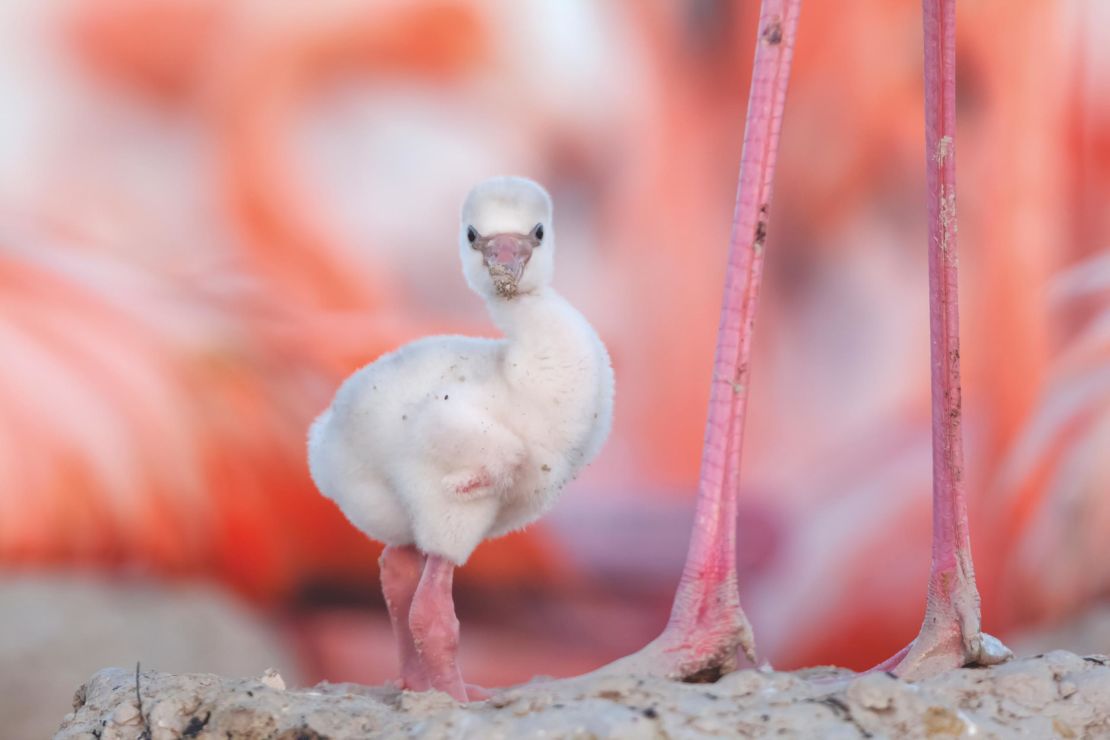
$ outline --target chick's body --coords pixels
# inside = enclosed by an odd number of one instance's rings
[[[520,292],[507,299],[477,271],[464,233],[462,253],[470,284],[486,298],[492,318],[505,335],[501,340],[441,335],[410,343],[356,372],[341,386],[331,406],[315,422],[309,434],[309,468],[322,493],[336,502],[354,525],[374,539],[393,546],[413,544],[426,553],[441,555],[461,565],[481,541],[530,524],[550,508],[560,491],[599,451],[612,423],[613,375],[606,349],[584,317],[549,286],[545,275],[529,285],[530,270],[550,272],[550,260],[526,260]],[[531,228],[533,216],[526,214],[523,229]],[[550,238],[536,249],[554,249]],[[507,222],[502,209],[490,214]]]

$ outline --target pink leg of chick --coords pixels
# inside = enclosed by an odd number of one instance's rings
[[[387,546],[380,559],[380,577],[401,664],[400,688],[413,691],[425,691],[432,688],[443,690],[461,701],[487,699],[491,691],[474,684],[465,684],[465,693],[459,692],[452,679],[460,673],[457,665],[458,625],[451,592],[454,564],[444,558],[428,557],[414,546]],[[437,561],[427,579],[421,598],[417,600],[417,592],[425,581],[426,563],[433,559]]]
[[[420,662],[409,623],[412,605],[424,568],[426,557],[414,546],[385,547],[379,562],[381,583],[394,635],[397,642],[401,671],[400,688],[418,691],[426,690],[431,686]]]
[[[921,677],[968,664],[987,665],[1001,662],[1013,656],[1001,642],[980,630],[980,597],[976,586],[970,548],[966,497],[962,483],[963,465],[959,335],[955,189],[955,0],[923,0],[925,39],[925,89],[927,169],[929,200],[929,265],[933,448],[933,527],[932,560],[925,617],[920,633],[912,644],[878,667],[908,678]]]
[[[455,564],[442,556],[428,555],[408,616],[408,625],[422,673],[432,688],[442,691],[463,702],[469,700],[457,661],[459,638],[459,623],[455,613],[452,592],[452,584]]]

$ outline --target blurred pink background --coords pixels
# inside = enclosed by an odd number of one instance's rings
[[[0,531],[0,585],[8,614],[0,665],[33,665],[68,692],[107,660],[167,670],[253,671],[277,664],[292,682],[388,680],[397,668],[376,582],[376,550],[312,489],[304,459],[305,430],[344,376],[383,352],[425,333],[493,331],[457,267],[455,236],[460,199],[476,180],[502,172],[533,176],[553,192],[559,236],[557,287],[583,310],[609,346],[618,378],[616,425],[604,453],[539,526],[481,547],[456,584],[468,679],[492,686],[586,670],[640,646],[662,627],[685,550],[700,452],[758,5],[753,2],[424,1],[10,0],[0,7]],[[929,534],[928,359],[920,19],[917,5],[867,1],[804,6],[783,133],[756,350],[739,522],[741,588],[762,656],[777,667],[832,662],[860,669],[888,656],[915,633],[924,600]],[[958,149],[967,476],[985,628],[1004,637],[1060,626],[1106,602],[1110,580],[1110,114],[1110,8],[1097,0],[961,3]],[[82,641],[114,646],[103,654],[57,649],[78,625],[106,625]],[[233,666],[220,647],[269,635]],[[24,686],[26,675],[0,667],[0,686]],[[188,631],[172,620],[199,608]]]

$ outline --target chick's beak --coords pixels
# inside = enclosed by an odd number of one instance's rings
[[[488,269],[496,290],[501,297],[512,298],[517,294],[519,281],[532,254],[534,245],[528,237],[517,234],[497,234],[489,237],[480,247],[485,265]]]

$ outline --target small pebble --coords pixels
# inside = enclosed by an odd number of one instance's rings
[[[286,687],[284,680],[278,672],[274,669],[270,668],[263,673],[259,680],[262,684],[272,689],[280,691],[284,691]]]

